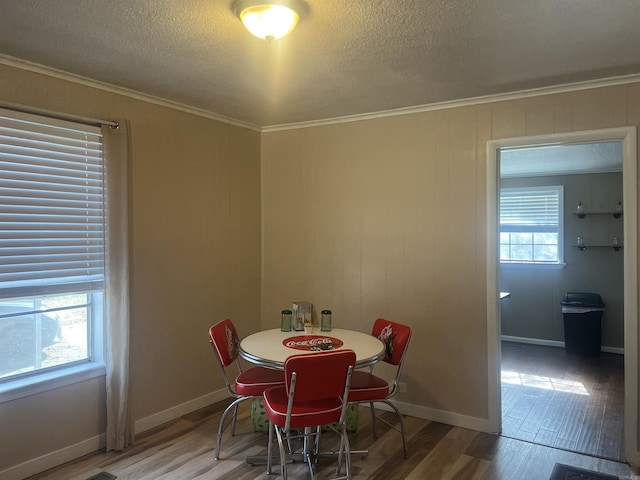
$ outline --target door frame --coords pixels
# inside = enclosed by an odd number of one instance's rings
[[[634,466],[640,466],[640,451],[638,435],[638,281],[637,200],[638,194],[636,126],[583,131],[489,140],[487,144],[487,285],[488,381],[488,423],[490,433],[500,433],[502,409],[501,400],[501,337],[499,283],[498,213],[500,169],[498,152],[500,148],[600,142],[622,140],[623,163],[624,247],[624,391],[624,450],[627,461]]]

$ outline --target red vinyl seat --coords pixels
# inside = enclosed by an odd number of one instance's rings
[[[349,393],[349,403],[368,403],[371,411],[371,418],[374,437],[376,437],[376,420],[380,420],[401,433],[405,459],[408,455],[403,418],[398,409],[390,399],[397,391],[408,347],[411,337],[411,328],[402,324],[380,318],[375,321],[372,331],[372,335],[380,339],[385,347],[384,361],[396,367],[395,377],[391,383],[384,379],[373,374],[373,365],[367,371],[359,370],[353,372]],[[399,418],[399,428],[380,417],[376,416],[374,406],[375,402],[384,403],[393,409]]]
[[[355,364],[356,356],[352,350],[335,350],[311,354],[293,355],[285,361],[285,386],[266,389],[263,395],[265,408],[270,423],[267,468],[267,473],[271,473],[273,433],[276,433],[279,447],[281,468],[283,479],[287,478],[287,456],[282,439],[284,435],[289,445],[292,438],[303,436],[303,457],[308,464],[313,479],[313,463],[317,461],[321,426],[326,425],[332,430],[340,435],[341,441],[338,456],[337,474],[340,473],[343,451],[346,463],[346,476],[340,478],[350,478],[350,452],[345,420],[350,378]],[[309,446],[309,439],[315,439],[313,452]],[[292,434],[292,430],[300,429],[303,434]]]
[[[212,326],[209,330],[210,343],[217,359],[228,394],[234,399],[223,412],[220,421],[216,445],[215,460],[219,459],[222,435],[228,424],[225,423],[228,413],[233,410],[231,422],[232,426],[232,435],[234,435],[237,415],[237,408],[240,403],[246,400],[262,396],[263,392],[268,388],[276,386],[284,386],[284,372],[262,367],[253,367],[243,370],[238,358],[239,337],[235,326],[231,320],[225,319]],[[227,374],[227,369],[234,363],[237,370],[237,376],[232,384]]]
[[[390,386],[387,381],[375,375],[360,371],[357,371],[353,373],[357,377],[356,388],[350,394],[349,401],[352,403],[368,402],[373,398],[377,399],[389,397]]]

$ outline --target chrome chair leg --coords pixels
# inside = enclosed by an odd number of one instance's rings
[[[351,477],[351,461],[350,444],[346,427],[346,425],[343,425],[343,436],[345,443],[345,447],[346,479],[349,480]]]
[[[340,443],[338,451],[337,466],[336,471],[336,475],[339,475],[341,472],[342,460],[344,445],[344,436],[341,436]]]
[[[346,425],[342,425],[341,432],[335,431],[341,434],[340,446],[338,453],[338,462],[336,470],[336,475],[340,475],[341,471],[342,463],[343,452],[344,450],[345,466],[345,476],[340,477],[336,477],[336,480],[343,479],[347,480],[351,479],[351,458],[350,445],[347,432]]]
[[[317,426],[315,437],[314,457],[316,465],[318,463],[320,448],[321,435],[322,431],[322,427],[321,426]]]
[[[251,397],[242,397],[238,398],[228,405],[221,416],[219,425],[217,438],[216,449],[214,459],[219,460],[220,453],[221,447],[222,435],[224,431],[228,425],[225,425],[227,415],[233,408],[234,414],[232,420],[231,420],[235,428],[235,419],[237,415],[237,408],[238,404]]]
[[[400,423],[400,430],[402,438],[404,454],[404,458],[408,458],[408,453],[406,441],[405,429],[403,416],[398,409],[395,404],[388,400],[383,403],[385,403],[393,408],[397,415],[399,419]]]
[[[232,423],[231,436],[234,436],[235,434],[236,424],[238,409],[238,404],[236,403],[233,414],[232,419]]]
[[[400,426],[399,428],[392,424],[388,422],[384,419],[375,415],[373,404],[371,403],[370,407],[372,412],[372,426],[374,437],[376,437],[375,428],[375,424],[376,420],[380,420],[401,433],[404,453],[404,458],[408,458],[408,451],[406,441],[405,429],[403,416],[400,412],[396,405],[392,402],[386,399],[382,400],[383,399],[376,401],[384,403],[393,409],[397,416],[399,420]]]
[[[377,438],[376,425],[376,414],[374,404],[374,402],[369,402],[370,412],[371,416],[371,420],[373,436],[375,438]]]
[[[274,429],[275,429],[278,441],[279,451],[280,454],[281,472],[283,480],[287,480],[286,456],[285,451],[284,444],[282,439],[282,435],[280,431],[280,428],[274,425]]]
[[[276,428],[270,421],[269,423],[269,434],[267,454],[267,474],[271,474],[272,472],[272,459],[273,439],[273,432],[274,428]]]
[[[314,476],[313,463],[314,463],[313,458],[314,456],[310,453],[308,452],[304,454],[304,457],[306,457],[306,462],[309,468],[309,471],[311,476],[311,480],[314,480]]]

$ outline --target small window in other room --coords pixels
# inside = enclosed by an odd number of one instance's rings
[[[500,263],[547,265],[561,264],[563,260],[562,236],[563,228],[563,186],[549,186],[547,187],[530,187],[502,188],[500,194]]]
[[[73,366],[103,364],[103,307],[105,244],[105,225],[102,132],[96,127],[0,109],[0,386],[27,379],[41,381],[43,375],[63,375]]]

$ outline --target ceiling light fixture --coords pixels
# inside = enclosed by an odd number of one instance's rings
[[[257,37],[271,41],[285,36],[293,30],[304,12],[305,5],[302,0],[235,0],[232,6],[233,12],[240,18],[247,29],[251,33]]]

